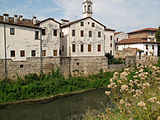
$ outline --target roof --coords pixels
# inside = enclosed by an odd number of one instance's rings
[[[145,43],[158,44],[159,44],[159,42],[151,41],[147,41],[147,39],[141,38],[130,38],[128,39],[124,39],[118,42],[117,44],[132,44]]]
[[[159,29],[155,28],[145,28],[143,29],[142,29],[131,32],[127,33],[130,34],[139,32],[150,31],[155,31],[155,32]]]
[[[116,31],[114,30],[109,28],[105,28],[105,31]]]
[[[5,22],[3,20],[3,16],[0,16],[0,23],[4,24],[5,23],[5,24],[14,25],[18,26],[27,27],[33,28],[40,29],[39,27],[34,25],[32,20],[28,19],[23,19],[21,22],[20,18],[17,17],[17,23],[14,23],[14,17],[8,17],[8,22]]]
[[[119,34],[123,32],[115,32],[114,35],[118,35]]]
[[[47,19],[40,21],[35,25],[38,25],[49,20],[51,20],[61,25],[61,23],[57,21],[53,18],[47,18]]]
[[[78,19],[80,20],[73,21],[67,24],[62,26],[62,28],[64,28],[76,23],[82,21],[82,20],[91,19],[105,28],[106,31],[115,31],[115,30],[108,28],[106,28],[106,26],[96,20],[91,17],[85,17],[87,18]]]

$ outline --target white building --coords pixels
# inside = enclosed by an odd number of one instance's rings
[[[146,56],[157,56],[158,54],[158,46],[159,42],[157,42],[155,38],[155,34],[158,29],[152,28],[146,28],[144,29],[135,31],[128,33],[129,35],[129,39],[124,39],[120,41],[116,44],[118,48],[118,50],[123,50],[125,48],[137,48],[142,51],[144,52],[142,53],[140,53],[140,57],[141,55]]]
[[[49,18],[42,21],[38,21],[34,16],[32,20],[27,19],[23,19],[23,16],[19,16],[9,17],[8,13],[0,17],[0,46],[1,44],[0,51],[0,59],[10,59],[14,61],[25,61],[31,57],[58,57],[62,56],[66,57],[71,56],[69,57],[80,56],[105,56],[105,53],[109,53],[114,54],[115,43],[114,42],[114,30],[108,28],[96,20],[92,18],[92,4],[91,0],[86,0],[83,4],[83,18],[76,21],[70,22],[66,20],[62,20],[62,23],[59,22],[52,18]]]
[[[62,29],[63,37],[61,40],[62,57],[63,56],[73,56],[71,57],[78,56],[105,56],[105,53],[109,53],[114,54],[114,32],[115,30],[110,29],[96,20],[92,18],[92,13],[93,15],[92,8],[92,4],[91,0],[86,0],[83,4],[83,18],[79,20],[71,22],[64,23],[62,26]]]
[[[23,16],[16,17],[18,16],[16,15],[13,17],[9,17],[9,15],[8,14],[4,14],[4,15],[0,17],[0,55],[0,59],[11,59],[14,61],[24,61],[29,57],[40,57],[40,35],[41,29],[38,27],[36,25],[35,27],[33,22],[35,22],[34,20],[35,16],[32,20],[23,19]]]
[[[128,39],[128,34],[127,34],[123,32],[115,32],[114,35],[115,39],[115,43],[117,43],[122,40],[124,39]]]

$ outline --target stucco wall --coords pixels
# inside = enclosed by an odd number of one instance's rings
[[[154,52],[154,56],[157,56],[158,54],[158,45],[157,44],[153,44],[147,43],[149,44],[145,43],[140,43],[142,44],[127,44],[121,45],[117,45],[118,49],[119,50],[123,50],[125,48],[137,48],[144,51],[142,54],[146,55],[146,52],[148,52],[148,56],[150,56],[152,52]],[[146,49],[146,45],[148,45],[148,49]],[[154,49],[152,49],[152,45],[154,45]]]
[[[60,34],[61,30],[60,28],[60,24],[58,24],[58,23],[51,20],[47,20],[49,21],[46,21],[40,24],[40,27],[43,29],[45,29],[45,35],[42,35],[42,50],[46,50],[46,56],[51,57],[57,57],[53,55],[53,51],[56,50],[57,50],[57,56],[59,56],[60,44]],[[54,36],[53,34],[53,30],[57,30],[57,36]]]
[[[62,28],[62,32],[64,32],[64,35],[67,40],[68,47],[67,52],[67,56],[69,56],[69,51],[71,51],[70,55],[73,57],[82,56],[104,56],[105,51],[104,40],[104,26],[101,25],[89,18],[84,20],[83,20],[74,24],[73,24],[67,28]],[[72,52],[72,44],[75,44],[76,46],[76,52]],[[91,52],[88,52],[88,44],[91,44]],[[81,52],[81,44],[85,45],[84,46],[84,50],[85,51]],[[80,33],[82,29],[84,32],[84,38],[83,36],[82,38]],[[101,50],[99,53],[98,50],[98,45],[101,45]],[[72,30],[75,30],[75,36],[72,36]],[[89,37],[89,31],[92,31],[92,37]],[[101,32],[101,36],[99,39],[98,35],[98,32]],[[84,26],[80,26],[81,21],[82,22],[84,22]],[[92,23],[95,23],[95,27],[92,27]]]
[[[111,53],[112,50],[112,55],[114,55],[115,51],[115,46],[114,33],[113,31],[105,31],[105,53]],[[112,39],[111,41],[111,37],[112,35]],[[109,45],[112,44],[112,46]]]
[[[36,57],[40,57],[40,40],[35,40],[35,31],[39,31],[39,39],[40,37],[40,29],[35,29],[26,27],[22,27],[13,25],[6,25],[6,45],[7,59],[12,59],[14,61],[23,61],[27,59],[29,57],[31,57],[31,50],[36,50]],[[0,38],[2,50],[4,53],[4,36],[3,34]],[[20,57],[20,50],[25,50],[25,57]],[[14,28],[15,30],[15,35],[10,35],[10,28]],[[0,32],[4,34],[4,27],[1,23],[0,26]],[[15,57],[11,57],[11,50],[15,50]],[[6,54],[2,53],[4,54],[0,54],[0,59],[4,59],[5,56],[4,55]]]

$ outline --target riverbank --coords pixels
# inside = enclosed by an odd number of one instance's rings
[[[102,70],[99,74],[86,77],[75,77],[67,79],[64,79],[64,77],[60,75],[58,69],[57,71],[53,71],[52,74],[48,74],[40,73],[39,75],[35,74],[30,74],[24,77],[24,79],[20,78],[17,79],[17,81],[11,82],[11,80],[6,79],[0,82],[0,102],[2,106],[2,103],[7,105],[10,104],[18,104],[28,102],[33,102],[46,100],[55,99],[62,96],[67,95],[72,95],[76,94],[90,90],[107,86],[109,83],[109,79],[113,76],[113,72],[109,72],[103,73]]]
[[[21,101],[13,102],[0,103],[0,107],[6,106],[9,105],[23,104],[28,103],[41,102],[42,101],[43,103],[43,101],[47,102],[52,101],[59,99],[61,99],[69,97],[76,95],[82,94],[85,93],[94,91],[100,89],[104,89],[107,87],[102,87],[100,88],[95,88],[83,90],[75,92],[68,93],[56,95],[46,97],[34,99],[30,99]]]

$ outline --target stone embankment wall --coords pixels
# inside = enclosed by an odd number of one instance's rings
[[[43,59],[37,58],[29,58],[25,61],[17,61],[7,60],[7,70],[8,78],[15,79],[17,78],[17,75],[21,77],[30,73],[37,73],[37,74],[41,71],[39,70],[43,70],[44,73],[51,73],[53,69],[54,70],[58,68],[56,67],[60,68],[61,74],[65,76],[65,77],[69,77],[69,75],[76,76],[83,75],[81,76],[86,76],[90,74],[94,74],[99,73],[100,69],[103,69],[103,71],[107,71],[108,67],[108,59],[105,57],[71,57],[73,58],[67,57],[61,57],[63,58],[56,57],[58,58],[52,57],[50,57],[45,58],[41,58]],[[1,60],[0,67],[0,79],[3,79],[5,76],[5,72],[4,60]]]
[[[59,67],[60,63],[60,59],[58,57],[56,58],[43,58],[42,60],[39,58],[29,58],[25,61],[17,61],[7,60],[7,74],[8,78],[15,79],[17,78],[17,75],[21,77],[30,73],[39,73],[41,69],[42,70],[46,73],[49,73],[53,71],[51,70],[57,69],[55,68]],[[0,67],[0,79],[3,79],[5,76],[5,64],[4,66],[5,60],[1,60]]]
[[[71,57],[73,58],[65,57],[61,58],[61,72],[66,78],[68,75],[77,76],[85,76],[99,73],[102,68],[103,71],[107,71],[108,69],[108,59],[105,57],[92,57],[88,56],[90,57]]]

